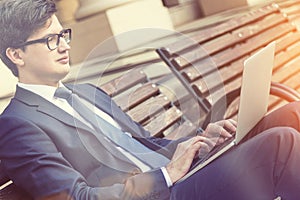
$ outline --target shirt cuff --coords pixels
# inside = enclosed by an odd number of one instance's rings
[[[204,131],[200,126],[196,131],[196,135],[201,135]]]
[[[169,175],[165,167],[162,167],[161,170],[162,172],[168,187],[171,188],[169,187],[173,186],[173,184]]]

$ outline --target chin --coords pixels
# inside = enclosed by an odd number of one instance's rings
[[[70,68],[67,69],[62,72],[62,75],[64,75],[64,77],[68,75],[70,71]]]
[[[69,73],[70,71],[70,67],[64,67],[66,68],[62,69],[58,72],[59,74],[62,78],[66,77]]]
[[[70,64],[68,63],[69,64],[65,64],[60,67],[64,69],[63,70],[67,72],[68,74],[70,70]]]

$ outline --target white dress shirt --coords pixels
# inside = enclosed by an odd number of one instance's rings
[[[19,81],[18,86],[22,88],[30,91],[40,96],[71,115],[71,116],[75,117],[93,129],[93,128],[90,123],[80,116],[65,99],[54,97],[55,92],[57,88],[52,86],[42,85],[28,84],[20,83]],[[120,127],[118,123],[110,116],[90,103],[82,99],[81,99],[85,105],[99,116],[116,127],[120,129]],[[148,171],[151,169],[149,166],[142,162],[134,156],[122,148],[121,147],[117,147],[123,154],[131,160],[144,172]],[[161,169],[166,181],[167,184],[170,188],[173,184],[165,167],[162,167]],[[60,81],[59,86],[60,87],[65,87]],[[131,133],[125,133],[130,137],[131,137]]]

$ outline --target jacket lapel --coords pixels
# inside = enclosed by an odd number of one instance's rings
[[[16,93],[14,98],[15,98],[24,103],[30,106],[36,107],[37,112],[40,112],[51,117],[52,117],[69,126],[75,126],[81,129],[87,130],[90,131],[91,129],[86,125],[78,120],[77,120],[72,116],[65,112],[61,109],[45,99],[29,91],[19,87],[17,87]]]
[[[87,151],[102,163],[104,163],[110,167],[114,166],[115,169],[127,172],[129,172],[137,167],[126,157],[113,145],[108,140],[103,137],[103,134],[96,133],[95,131],[88,126],[82,122],[48,101],[38,95],[19,87],[16,88],[15,98],[24,103],[30,106],[36,107],[37,112],[40,112],[53,118],[60,121],[60,122],[79,130],[82,130],[78,136],[84,145]],[[89,144],[96,144],[104,146],[103,147],[100,153],[99,148],[95,147]],[[102,152],[103,148],[108,152]],[[122,161],[122,163],[119,162]]]

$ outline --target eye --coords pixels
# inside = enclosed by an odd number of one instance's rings
[[[67,33],[62,33],[62,38],[64,38],[65,39],[67,35],[65,34]]]
[[[57,48],[58,42],[59,42],[58,37],[57,35],[51,35],[53,36],[49,36],[47,39],[47,41],[49,49],[53,49]]]

